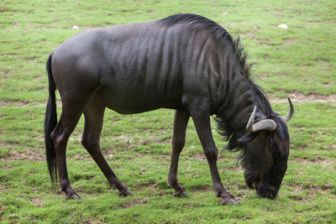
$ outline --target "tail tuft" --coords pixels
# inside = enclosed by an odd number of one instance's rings
[[[46,66],[47,71],[48,75],[49,87],[49,97],[46,108],[44,128],[45,135],[45,139],[46,155],[48,168],[52,184],[54,187],[57,180],[57,167],[55,149],[51,138],[51,134],[57,124],[56,98],[55,93],[56,88],[52,74],[51,66],[52,54],[51,54],[48,59]]]

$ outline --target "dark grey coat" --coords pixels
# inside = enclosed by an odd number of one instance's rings
[[[67,172],[66,161],[66,147],[68,139],[82,114],[86,117],[82,143],[100,168],[112,186],[116,187],[123,196],[131,194],[119,180],[106,161],[101,152],[99,141],[106,107],[124,114],[138,113],[161,108],[176,109],[172,145],[172,158],[167,182],[175,189],[175,196],[184,196],[184,190],[177,180],[178,159],[185,142],[186,127],[191,116],[209,165],[216,195],[221,198],[221,204],[238,203],[224,188],[217,167],[217,149],[211,133],[210,115],[216,114],[219,128],[229,141],[229,148],[242,148],[246,182],[249,187],[256,187],[258,195],[273,198],[277,195],[283,177],[286,171],[289,146],[289,136],[285,122],[290,119],[292,112],[283,119],[274,113],[265,95],[250,79],[245,55],[239,41],[233,41],[228,32],[213,21],[197,15],[183,14],[168,17],[158,21],[93,29],[81,33],[61,44],[49,57],[47,64],[49,83],[49,97],[45,119],[45,138],[48,166],[51,178],[54,182],[58,173],[62,190],[69,199],[79,197],[71,187]],[[62,113],[58,122],[56,114],[55,88],[59,91],[62,103]]]

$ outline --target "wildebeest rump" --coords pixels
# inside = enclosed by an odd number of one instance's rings
[[[219,130],[229,141],[229,149],[241,149],[246,182],[249,187],[256,188],[258,194],[265,197],[274,198],[277,194],[286,170],[289,150],[289,137],[286,123],[294,112],[290,101],[290,111],[285,117],[281,117],[273,111],[263,92],[251,81],[245,54],[239,40],[233,40],[229,33],[215,22],[201,16],[189,14],[179,14],[162,19],[158,21],[93,29],[81,33],[61,44],[48,58],[47,67],[49,82],[49,98],[46,110],[45,123],[45,137],[47,161],[50,175],[53,183],[59,175],[60,186],[67,198],[79,198],[71,186],[68,177],[66,163],[66,147],[68,139],[82,114],[86,117],[82,143],[103,172],[110,184],[118,189],[121,195],[126,196],[130,194],[129,190],[122,184],[109,166],[101,152],[99,142],[105,108],[109,108],[123,114],[134,114],[161,108],[170,108],[176,110],[175,115],[172,145],[172,154],[168,182],[175,190],[175,196],[184,196],[184,190],[177,180],[178,159],[185,142],[186,127],[190,116],[193,121],[209,165],[216,195],[221,198],[221,204],[239,203],[223,186],[217,167],[217,149],[211,133],[210,116],[215,115]],[[62,112],[58,122],[56,117],[55,88],[59,91],[62,103]]]

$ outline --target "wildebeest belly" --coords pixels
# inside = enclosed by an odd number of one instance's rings
[[[134,89],[127,89],[113,88],[115,89],[107,88],[101,88],[96,94],[95,99],[100,101],[105,106],[119,113],[124,114],[131,114],[144,112],[162,108],[179,109],[183,109],[182,101],[181,97],[169,97],[153,92],[149,92],[141,91]]]

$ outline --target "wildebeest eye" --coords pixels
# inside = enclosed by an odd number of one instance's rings
[[[252,139],[255,139],[256,135],[255,133],[254,133],[248,133],[244,135],[238,139],[237,138],[237,143],[240,144],[245,145],[254,140]]]
[[[279,149],[276,144],[273,144],[272,148],[273,154],[273,159],[275,164],[280,164],[285,160],[287,160],[287,155],[282,152],[283,151]]]

